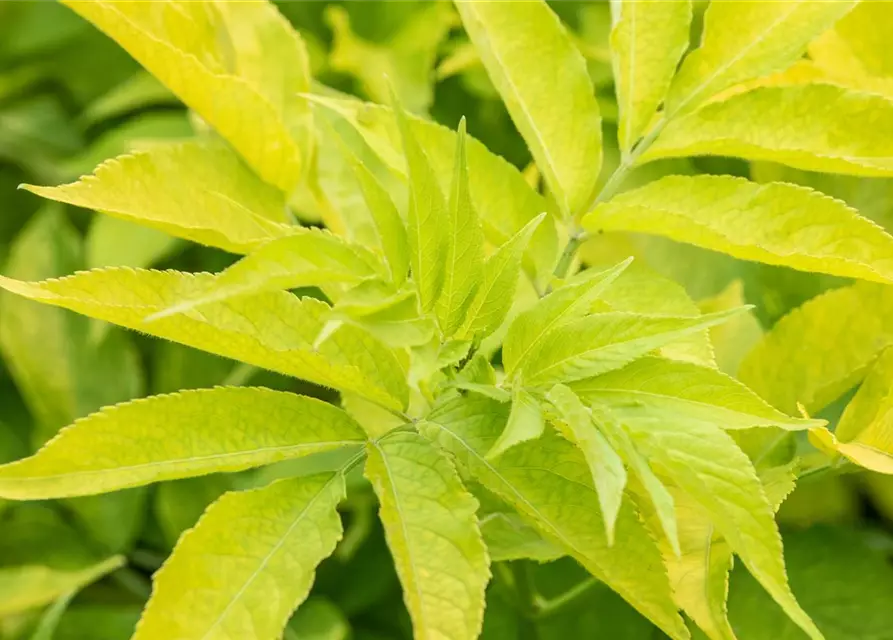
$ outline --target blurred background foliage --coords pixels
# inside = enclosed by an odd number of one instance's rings
[[[0,260],[4,274],[32,281],[94,267],[120,265],[201,271],[225,268],[235,257],[88,211],[48,204],[16,188],[20,183],[56,184],[73,180],[107,158],[161,142],[205,134],[204,125],[114,43],[64,7],[52,2],[0,2]],[[150,590],[150,577],[171,550],[181,532],[193,525],[208,504],[226,491],[266,483],[278,476],[309,473],[338,461],[318,457],[238,475],[193,478],[108,495],[43,503],[0,503],[0,639],[117,640],[129,637]],[[14,460],[34,451],[67,424],[103,406],[151,394],[223,384],[257,384],[330,398],[324,390],[178,345],[150,339],[56,309],[2,295],[0,307],[0,461]],[[448,2],[313,2],[277,3],[307,41],[315,77],[323,84],[374,101],[386,100],[388,76],[407,107],[453,128],[466,115],[469,132],[538,181],[528,154]],[[893,638],[893,523],[893,479],[872,474],[818,475],[805,478],[779,512],[793,589],[830,639]],[[762,332],[795,306],[845,280],[749,263],[651,236],[598,236],[583,249],[584,261],[606,264],[634,254],[640,263],[676,281],[706,311],[753,303],[754,314],[713,333],[721,368],[731,373]],[[292,619],[284,637],[319,640],[410,638],[410,627],[394,569],[374,513],[375,499],[358,476],[343,510],[347,532],[335,555],[321,566],[311,599]],[[483,637],[492,639],[655,638],[663,636],[608,589],[596,583],[569,559],[540,564],[518,560],[495,565]],[[769,164],[718,158],[656,162],[641,169],[627,183],[627,188],[670,172],[749,175],[758,181],[783,180],[812,186],[846,201],[893,232],[893,181],[813,174]],[[611,16],[606,2],[552,2],[552,6],[573,33],[587,61],[606,124],[606,176],[617,166],[616,109],[607,42]],[[732,577],[731,619],[741,639],[783,639],[804,637],[739,566]],[[524,530],[508,519],[507,533],[522,536]],[[824,412],[834,419],[847,398]]]

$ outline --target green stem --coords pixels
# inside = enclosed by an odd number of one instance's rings
[[[668,123],[667,117],[661,119],[645,137],[626,155],[587,208],[587,210],[592,210],[598,205],[611,199],[624,183],[640,157],[654,142],[662,132]],[[566,277],[578,249],[589,236],[584,232],[572,231],[555,269],[554,276],[560,279]],[[545,293],[551,291],[550,286]]]
[[[588,578],[559,596],[548,600],[542,599],[537,603],[537,607],[538,611],[537,618],[542,619],[555,615],[572,604],[585,594],[594,586],[600,582],[595,578]]]

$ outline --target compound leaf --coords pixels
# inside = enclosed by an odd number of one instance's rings
[[[202,638],[206,640],[239,640],[250,637],[263,638],[279,637],[293,611],[308,595],[317,565],[333,551],[342,534],[341,520],[335,508],[346,492],[341,471],[281,480],[260,489],[228,493],[209,507],[196,526],[181,537],[172,554],[154,577],[153,592],[134,635],[134,640],[153,640],[157,638]]]
[[[560,384],[551,388],[546,397],[558,412],[560,421],[557,427],[564,437],[580,449],[589,467],[593,483],[598,495],[606,532],[606,538],[609,545],[614,545],[614,529],[623,498],[627,477],[623,461],[602,433],[595,427],[590,411],[570,388]]]
[[[553,291],[541,299],[531,308],[515,317],[508,329],[503,345],[502,361],[507,375],[511,375],[535,349],[550,332],[563,323],[577,319],[588,314],[593,304],[601,295],[624,271],[631,262],[630,258],[610,268],[586,278],[583,282],[568,284]]]
[[[742,361],[738,376],[744,383],[777,408],[788,413],[797,413],[799,403],[810,413],[816,413],[854,386],[861,380],[878,354],[893,342],[893,288],[869,283],[858,284],[829,291],[808,301],[779,320]]]
[[[669,585],[657,549],[628,502],[622,505],[617,520],[614,547],[608,545],[598,499],[586,461],[577,448],[556,434],[548,432],[534,442],[523,443],[511,448],[495,461],[486,460],[485,455],[502,431],[508,416],[507,406],[480,396],[470,396],[449,401],[435,410],[420,427],[421,431],[453,455],[457,461],[484,485],[512,506],[549,541],[571,555],[591,573],[609,586],[674,639],[689,638],[688,633],[672,601]]]
[[[665,417],[633,416],[630,410],[623,415],[623,423],[629,429],[634,440],[649,459],[658,463],[663,470],[680,488],[707,511],[712,522],[750,571],[792,619],[812,638],[821,639],[822,635],[797,602],[789,587],[784,567],[781,539],[774,518],[774,510],[767,498],[750,460],[729,435],[715,426],[695,420],[670,420]]]
[[[481,2],[457,0],[456,4],[466,30],[492,80],[565,216],[579,213],[588,205],[593,193],[602,162],[601,118],[584,58],[555,14],[544,1],[512,2]]]
[[[415,433],[401,432],[387,436],[367,445],[366,475],[372,484],[381,504],[380,515],[403,588],[404,598],[412,619],[415,638],[450,638],[473,640],[479,636],[483,618],[484,594],[489,577],[489,560],[475,514],[477,502],[464,487],[451,463],[431,442]]]
[[[307,56],[302,40],[270,2],[246,3],[240,7],[220,7],[220,3],[180,1],[160,3],[65,0],[65,4],[108,35],[224,137],[265,180],[289,193],[300,181],[302,169],[301,150],[295,132],[305,126],[306,105],[292,96],[310,90]]]
[[[42,499],[96,494],[166,480],[226,471],[231,472],[364,442],[364,433],[357,423],[339,408],[314,398],[260,388],[218,387],[157,396],[105,408],[77,421],[62,431],[33,456],[0,467],[0,496],[13,499]]]
[[[470,196],[467,161],[465,121],[463,117],[459,127],[453,181],[450,194],[448,215],[446,227],[444,281],[435,308],[440,327],[446,337],[452,336],[461,325],[465,317],[465,312],[482,280],[484,260],[483,254],[484,240],[482,228]]]
[[[612,312],[595,314],[563,324],[548,335],[528,360],[520,374],[528,386],[577,380],[601,374],[620,367],[675,339],[722,322],[741,311],[737,309],[708,315],[689,317],[657,316]]]
[[[692,5],[690,0],[671,0],[653,3],[612,1],[614,16],[610,39],[611,52],[619,112],[619,139],[621,150],[627,153],[646,131],[655,113],[665,97],[679,61],[689,45],[690,24],[692,19]]]
[[[793,430],[821,426],[823,421],[789,417],[771,406],[740,382],[718,370],[691,363],[646,356],[622,368],[594,377],[571,383],[571,388],[588,402],[597,402],[622,413],[624,406],[648,407],[656,412],[675,418],[706,421],[725,429],[741,429],[760,426],[776,426]]]
[[[447,206],[435,172],[425,151],[417,139],[406,114],[395,101],[395,111],[409,173],[409,200],[407,214],[407,232],[410,250],[410,263],[422,310],[427,311],[432,309],[442,288],[445,272],[444,254],[447,246],[448,219]]]
[[[670,176],[623,194],[599,206],[584,218],[584,226],[591,231],[625,231],[655,234],[731,255],[737,258],[790,267],[795,269],[887,283],[893,282],[893,238],[878,225],[863,217],[845,203],[808,188],[786,183],[757,184],[741,177],[704,176]]]
[[[248,253],[269,241],[292,233],[294,228],[285,224],[285,202],[281,194],[254,176],[226,146],[218,143],[190,141],[182,143],[160,146],[103,162],[92,174],[70,184],[55,187],[23,186],[28,190],[43,197],[72,205],[96,210],[121,219],[138,223],[178,237],[237,253]]]
[[[406,229],[398,211],[391,197],[373,173],[363,163],[341,136],[337,134],[336,139],[342,152],[351,168],[361,190],[373,221],[381,248],[389,267],[392,280],[397,287],[401,286],[405,280],[410,268],[410,252]]]
[[[469,188],[472,201],[482,223],[487,241],[494,246],[501,246],[539,214],[553,210],[550,203],[528,185],[520,171],[499,156],[491,152],[476,139],[469,137],[467,141],[467,153],[469,173]],[[387,166],[404,177],[408,173],[405,158],[402,152],[400,135],[393,112],[387,107],[350,99],[325,98],[313,95],[313,102],[339,115],[350,123]],[[444,193],[449,191],[449,178],[452,174],[456,145],[456,132],[433,122],[409,116],[409,124],[433,167]],[[556,229],[553,219],[540,226],[531,238],[524,269],[534,273],[543,281],[552,274],[558,250]]]
[[[208,305],[187,314],[146,323],[144,318],[172,306],[181,300],[193,298],[213,287],[215,277],[208,274],[192,274],[115,268],[81,272],[65,278],[33,282],[24,282],[0,276],[0,287],[19,295],[220,355],[331,387],[352,392],[394,409],[404,407],[409,398],[404,367],[393,352],[362,329],[346,325],[339,328],[317,349],[312,344],[325,325],[331,310],[327,304],[311,298],[299,298],[287,292],[273,292]]]
[[[456,337],[462,339],[478,336],[485,337],[501,326],[513,304],[521,269],[522,256],[530,240],[546,214],[541,214],[530,222],[488,258],[484,265],[482,281],[467,310],[466,318]]]
[[[487,459],[491,460],[499,456],[511,447],[523,442],[538,439],[545,430],[545,421],[539,401],[530,393],[517,385],[512,392],[510,413],[504,429],[496,441],[486,455]]]
[[[710,4],[704,16],[704,31],[701,46],[687,56],[673,82],[667,98],[667,111],[671,114],[690,112],[712,96],[733,85],[783,69],[801,57],[810,41],[830,27],[857,4],[853,1],[837,0],[818,2],[810,0],[792,0],[784,2],[751,2],[747,0],[721,0]]]
[[[691,114],[672,121],[649,150],[641,156],[641,160],[699,155],[737,156],[750,160],[770,160],[804,170],[865,176],[893,176],[893,141],[877,132],[893,129],[893,100],[878,95],[856,92],[827,84],[804,84],[796,86],[763,87],[710,104]],[[755,6],[782,5],[788,3],[751,3]]]
[[[248,296],[269,291],[316,286],[328,291],[330,285],[355,285],[380,274],[381,266],[376,256],[361,246],[348,243],[328,231],[314,228],[296,228],[291,235],[270,242],[240,260],[218,275],[209,289],[195,297],[184,300],[148,318],[153,320],[185,312],[196,307],[240,296]]]
[[[879,473],[893,474],[893,392],[893,349],[886,349],[877,359],[853,399],[846,408],[833,434],[825,429],[813,430],[812,435],[856,464]]]

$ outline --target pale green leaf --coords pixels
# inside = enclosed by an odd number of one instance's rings
[[[593,423],[604,435],[613,449],[618,453],[626,466],[634,476],[628,480],[633,495],[638,494],[650,501],[653,511],[663,531],[670,548],[677,556],[681,553],[677,529],[674,499],[667,487],[655,473],[649,463],[637,449],[630,436],[617,419],[604,407],[594,403],[590,408]],[[640,511],[646,510],[641,500],[636,503]]]
[[[504,321],[513,303],[518,281],[521,274],[522,256],[530,241],[546,215],[544,212],[529,222],[513,237],[504,244],[485,261],[483,272],[483,279],[467,310],[466,318],[456,337],[462,339],[478,336],[485,337],[500,327]]]
[[[292,96],[310,89],[306,50],[300,38],[270,2],[244,3],[238,7],[217,3],[184,1],[157,3],[66,0],[65,4],[110,36],[142,65],[221,134],[265,180],[285,191],[291,191],[301,179],[302,159],[296,132],[302,130],[305,105]]]
[[[496,441],[486,455],[487,460],[492,460],[501,455],[510,448],[521,443],[539,438],[545,430],[545,421],[539,401],[530,393],[517,385],[512,392],[510,413],[504,429]]]
[[[618,514],[623,500],[627,477],[623,461],[605,437],[595,426],[590,411],[570,388],[559,384],[551,388],[546,397],[558,412],[560,420],[557,427],[564,437],[577,446],[583,454],[591,473],[593,484],[597,492],[606,532],[606,538],[609,545],[614,545],[614,530]]]
[[[359,185],[375,226],[378,241],[389,267],[392,280],[397,287],[401,286],[406,279],[410,266],[410,250],[405,226],[393,201],[387,191],[375,176],[362,162],[339,133],[336,138],[343,154],[347,160]]]
[[[122,116],[144,108],[164,104],[176,104],[177,100],[158,79],[149,73],[141,70],[136,72],[126,80],[115,86],[87,106],[82,116],[86,124],[95,125],[109,119]]]
[[[186,312],[197,307],[238,297],[254,295],[264,292],[316,286],[328,291],[330,285],[354,285],[378,275],[381,266],[376,256],[361,246],[349,244],[329,231],[315,228],[296,228],[291,235],[270,242],[240,260],[219,274],[208,289],[191,298],[185,299],[146,320],[154,320]]]
[[[0,496],[13,499],[41,499],[95,494],[170,479],[188,477],[223,471],[236,471],[363,442],[364,433],[357,423],[339,408],[313,398],[259,388],[219,387],[151,397],[106,408],[79,420],[65,429],[32,457],[0,467]]]
[[[137,626],[134,640],[160,640],[174,637],[210,640],[237,640],[279,637],[294,609],[307,597],[318,563],[331,554],[342,535],[341,520],[335,508],[345,493],[343,475],[336,472],[282,480],[256,490],[227,493],[207,510],[196,526],[182,537],[171,555],[154,577],[153,593]]]
[[[835,82],[857,89],[893,97],[893,54],[889,45],[893,30],[893,5],[887,2],[875,1],[861,2],[856,8],[835,24],[834,28],[825,33],[810,44],[808,50],[810,57],[818,67]]]
[[[478,512],[481,530],[491,561],[499,562],[523,559],[531,559],[540,562],[549,562],[557,559],[564,554],[553,544],[546,540],[520,517],[514,509],[494,498],[493,501],[500,505],[496,508],[488,508],[488,504],[483,504]],[[480,494],[475,490],[475,496]]]
[[[571,388],[587,401],[601,403],[622,414],[624,406],[645,407],[657,413],[678,419],[695,420],[710,422],[724,429],[741,429],[760,426],[776,426],[792,430],[805,429],[822,425],[823,421],[789,417],[768,404],[748,388],[733,378],[714,369],[684,362],[647,356],[622,368],[594,377],[572,383]]]
[[[460,123],[457,138],[456,157],[450,194],[446,233],[444,280],[435,308],[441,330],[446,337],[453,335],[465,319],[465,312],[482,280],[484,260],[484,238],[482,228],[470,196],[466,148],[466,133],[464,117]]]
[[[420,638],[475,639],[480,633],[484,608],[484,594],[490,575],[488,557],[475,514],[477,502],[467,491],[449,460],[429,441],[415,433],[400,431],[367,445],[366,477],[370,480],[381,503],[380,515],[403,588],[404,599],[412,619],[414,636]]]
[[[738,309],[709,315],[689,317],[647,315],[616,312],[599,313],[563,324],[548,335],[530,358],[520,374],[527,385],[536,385],[577,380],[601,374],[620,367],[676,339],[722,322],[742,311]]]
[[[608,546],[597,494],[592,484],[590,471],[581,453],[570,443],[553,433],[548,433],[534,442],[523,443],[509,450],[494,463],[484,457],[504,427],[509,412],[506,405],[478,396],[453,400],[434,411],[420,427],[425,435],[435,440],[448,451],[483,484],[512,506],[548,540],[575,558],[591,573],[609,586],[674,639],[688,638],[688,633],[672,602],[670,589],[658,551],[629,503],[624,503],[618,515],[614,547]]]
[[[676,555],[664,551],[664,560],[668,571],[676,602],[711,640],[737,640],[737,636],[729,624],[727,606],[729,586],[729,572],[733,565],[733,553],[727,541],[718,533],[705,509],[685,493],[677,490],[674,496],[679,531],[680,553]]]
[[[632,191],[626,192],[595,208],[584,220],[584,226],[592,232],[621,231],[655,234],[731,255],[737,258],[790,267],[795,269],[887,283],[893,282],[893,238],[874,222],[862,217],[845,203],[808,188],[785,183],[756,184],[741,177],[703,176],[669,176]]]
[[[452,386],[458,389],[464,390],[480,394],[502,403],[506,403],[512,400],[512,393],[500,387],[487,384],[469,382],[462,380],[453,383]]]
[[[511,375],[519,366],[523,366],[526,357],[557,327],[566,322],[577,319],[588,314],[593,304],[613,283],[629,265],[632,259],[630,258],[612,267],[589,276],[581,282],[566,285],[555,290],[540,300],[530,309],[518,315],[510,325],[503,344],[502,362],[507,375]]]
[[[657,314],[681,316],[698,316],[701,312],[682,285],[645,264],[640,258],[632,263],[599,298],[593,305],[592,311],[608,310],[646,314]],[[715,366],[713,350],[709,338],[708,329],[679,338],[660,348],[659,353],[663,357],[697,363],[707,366]],[[571,280],[593,277],[593,269],[585,269]]]
[[[798,413],[798,403],[811,413],[816,413],[861,381],[879,352],[893,343],[893,287],[858,282],[852,286],[830,291],[810,300],[781,319],[773,327],[744,359],[739,372],[740,379],[774,406],[788,413]]]
[[[601,166],[602,154],[601,118],[584,58],[557,17],[543,0],[523,2],[481,2],[457,0],[456,4],[466,30],[491,78],[565,216],[581,213],[592,197]]]
[[[845,409],[833,434],[825,430],[817,430],[812,433],[844,456],[859,465],[879,473],[893,474],[893,380],[893,349],[885,349],[877,359],[853,399]]]
[[[247,253],[274,239],[290,234],[294,229],[285,224],[285,203],[281,194],[259,180],[223,144],[191,141],[175,144],[157,146],[149,150],[106,161],[91,175],[71,184],[54,187],[25,186],[29,191],[46,198],[102,212],[121,219],[138,223],[172,235],[237,253]]]
[[[856,92],[827,84],[804,84],[804,85],[760,88],[708,105],[689,115],[673,120],[653,145],[641,158],[644,162],[661,158],[701,155],[736,156],[751,160],[770,160],[806,170],[866,176],[893,176],[893,141],[877,132],[893,129],[893,100],[876,95]],[[763,5],[776,3],[754,3]]]
[[[647,130],[655,113],[665,97],[679,61],[689,45],[689,34],[692,17],[691,0],[669,0],[661,2],[649,2],[612,0],[612,8],[614,13],[610,41],[611,56],[618,104],[620,112],[619,137],[621,151],[628,152]]]
[[[783,69],[801,57],[810,41],[827,29],[857,4],[852,0],[831,0],[820,2],[809,0],[790,0],[783,2],[752,2],[748,0],[719,0],[710,4],[705,14],[703,39],[700,47],[687,56],[673,82],[667,100],[667,111],[671,114],[691,111],[716,94],[733,85]]]
[[[745,356],[762,337],[764,329],[752,311],[740,315],[726,323],[710,328],[710,341],[714,348],[718,369],[732,376],[737,375],[741,362]],[[737,278],[715,296],[698,301],[702,313],[712,313],[742,306],[746,303],[743,282]]]
[[[388,101],[391,83],[396,94],[411,113],[426,113],[434,98],[432,69],[441,43],[455,23],[455,15],[447,3],[418,3],[412,12],[384,42],[372,42],[361,38],[352,30],[348,11],[343,6],[331,5],[326,8],[325,17],[333,32],[333,47],[328,61],[333,70],[351,74],[359,80],[365,94],[374,101],[383,103]],[[384,4],[374,5],[379,12],[390,12],[394,7]],[[366,14],[366,20],[372,20],[380,16]]]
[[[316,350],[312,343],[324,325],[331,307],[313,298],[300,299],[286,292],[273,292],[206,306],[200,311],[145,324],[144,319],[175,304],[179,300],[191,298],[213,286],[214,275],[136,270],[120,268],[82,272],[66,278],[35,282],[24,282],[0,276],[0,287],[19,295],[220,355],[338,389],[353,392],[391,408],[402,408],[408,400],[405,369],[393,352],[363,330],[350,326],[342,326]]]
[[[774,510],[767,498],[751,462],[730,436],[717,427],[698,421],[671,420],[664,417],[632,416],[632,411],[626,411],[623,420],[634,440],[649,459],[659,464],[661,468],[680,488],[707,511],[711,521],[751,572],[795,622],[812,638],[821,639],[821,634],[797,602],[789,588],[784,566],[781,540],[774,518]]]
[[[124,565],[125,559],[120,556],[114,556],[102,562],[81,569],[63,570],[37,565],[7,566],[0,568],[0,617],[16,614],[44,606],[69,593],[76,591]]]
[[[422,310],[427,311],[432,309],[440,293],[445,273],[446,236],[448,232],[448,220],[447,205],[434,169],[425,150],[418,141],[405,111],[395,102],[394,106],[409,174],[409,200],[407,210],[407,232],[410,250],[410,263],[414,281],[416,285]]]
[[[467,144],[470,192],[472,201],[482,223],[487,241],[497,247],[507,241],[540,213],[553,210],[548,201],[531,188],[517,169],[473,138],[469,138]],[[386,107],[354,100],[311,96],[314,102],[346,119],[356,130],[387,166],[403,176],[407,175],[406,161],[402,151],[400,136],[392,111]],[[456,144],[454,131],[430,121],[409,117],[410,125],[433,167],[445,194],[449,189],[449,179],[452,174]],[[549,220],[538,228],[530,241],[525,268],[534,273],[543,281],[552,274],[558,251],[555,221]]]

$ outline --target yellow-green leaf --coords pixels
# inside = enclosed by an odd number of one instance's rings
[[[192,141],[176,144],[156,146],[148,150],[106,161],[91,174],[73,183],[56,187],[24,186],[27,190],[46,198],[77,206],[96,210],[121,219],[138,223],[172,235],[237,253],[247,253],[274,239],[290,234],[294,228],[285,224],[285,202],[281,194],[255,177],[226,146],[218,143]]]
[[[893,349],[887,348],[877,359],[853,399],[846,408],[833,434],[823,429],[812,431],[813,435],[844,456],[859,465],[879,473],[893,474]]]
[[[584,399],[611,407],[621,414],[624,406],[645,407],[670,417],[711,422],[724,429],[740,429],[759,426],[776,426],[793,430],[821,426],[824,422],[790,417],[772,407],[740,382],[714,369],[690,363],[647,356],[619,369],[594,377],[572,383],[571,388]]]
[[[893,282],[893,237],[872,221],[862,217],[845,203],[808,188],[786,183],[757,184],[742,177],[704,176],[669,176],[632,191],[624,193],[597,207],[584,218],[584,226],[592,232],[621,231],[655,234],[731,255],[737,258],[785,266],[807,272],[817,272],[887,283]]]
[[[42,607],[95,581],[125,564],[125,558],[117,555],[94,565],[75,570],[62,570],[39,565],[3,566],[0,570],[0,618]]]
[[[152,397],[109,407],[81,419],[64,429],[35,455],[20,461],[0,466],[0,496],[10,499],[42,499],[96,494],[171,479],[195,476],[224,471],[231,472],[364,442],[364,433],[357,423],[339,408],[313,398],[259,388],[218,387]]]
[[[398,211],[391,197],[376,177],[362,162],[339,133],[336,138],[343,154],[351,168],[360,188],[372,218],[379,244],[388,264],[392,280],[397,287],[401,286],[406,279],[410,266],[410,252],[406,229]]]
[[[554,207],[542,196],[532,189],[518,170],[501,157],[491,152],[481,142],[469,137],[467,143],[469,186],[472,201],[483,226],[487,241],[494,246],[502,245],[539,214],[552,211]],[[404,178],[408,173],[400,136],[393,112],[384,106],[347,99],[307,96],[315,103],[347,120],[388,167]],[[408,123],[434,169],[444,193],[449,191],[456,145],[455,132],[433,122],[410,116]],[[558,250],[555,223],[550,220],[540,226],[532,238],[526,255],[525,268],[534,273],[543,281],[552,274]]]
[[[242,3],[242,7],[219,7],[226,3],[180,1],[163,3],[132,1],[125,2],[65,0],[65,4],[106,33],[226,139],[265,180],[287,192],[291,191],[301,179],[302,158],[295,132],[304,126],[301,101],[294,99],[295,94],[309,90],[309,75],[306,51],[300,38],[272,4],[267,2]]]
[[[508,449],[522,442],[538,439],[543,434],[545,427],[545,421],[539,401],[530,393],[518,385],[512,390],[511,399],[511,409],[505,427],[492,447],[486,454],[487,460],[492,460],[503,454]]]
[[[649,463],[638,450],[628,433],[612,413],[606,407],[595,403],[590,406],[591,421],[605,437],[611,446],[634,476],[629,482],[631,493],[640,495],[652,503],[647,512],[655,515],[664,533],[666,542],[677,557],[681,553],[678,535],[674,499],[664,482],[656,475]],[[636,502],[641,513],[645,509],[642,500]]]
[[[803,84],[805,85],[758,88],[706,106],[691,114],[672,121],[649,150],[640,159],[645,162],[660,158],[702,155],[737,156],[750,160],[771,160],[805,170],[867,176],[893,176],[893,141],[877,132],[893,129],[893,100],[881,96],[856,92],[827,84]],[[762,5],[779,3],[753,3]]]
[[[403,408],[409,399],[404,368],[393,352],[363,330],[352,326],[342,326],[317,349],[312,344],[326,323],[331,307],[313,298],[300,299],[288,292],[273,292],[206,306],[200,311],[147,323],[144,318],[201,293],[213,286],[215,277],[207,274],[191,274],[118,268],[82,272],[69,277],[38,282],[24,282],[0,276],[0,287],[19,295],[220,355],[331,387],[353,392],[391,408]]]
[[[601,374],[621,367],[655,349],[676,339],[722,322],[738,313],[740,309],[702,316],[686,317],[647,315],[613,312],[595,314],[563,324],[548,335],[529,359],[520,375],[528,386],[577,380]]]
[[[580,283],[571,283],[555,290],[537,302],[533,307],[514,318],[503,342],[502,362],[507,375],[511,375],[535,349],[550,332],[562,324],[588,314],[593,304],[614,282],[630,264],[631,258],[605,270],[588,276]]]
[[[400,105],[395,102],[395,111],[409,174],[409,200],[407,210],[407,233],[410,250],[410,263],[422,310],[431,311],[441,290],[445,273],[444,255],[447,247],[448,220],[447,207],[436,173],[424,149],[416,138],[408,117]]]
[[[579,561],[587,570],[614,590],[671,637],[679,640],[690,637],[672,601],[670,589],[658,550],[629,503],[622,504],[617,520],[614,547],[608,545],[598,499],[586,460],[573,445],[556,434],[548,432],[538,440],[513,447],[496,461],[486,461],[485,455],[503,428],[508,416],[508,406],[477,395],[451,401],[435,410],[420,427],[421,431],[453,455],[461,466],[469,471],[485,486],[511,505],[548,540]]]
[[[781,319],[773,327],[744,359],[739,372],[740,379],[774,406],[788,413],[798,413],[798,403],[811,413],[816,413],[861,381],[879,352],[893,343],[893,287],[866,283],[859,284],[830,291],[810,300]]]
[[[308,595],[318,564],[331,554],[342,535],[341,521],[336,509],[345,492],[341,471],[281,480],[260,489],[228,493],[209,507],[196,526],[181,537],[172,554],[154,577],[153,592],[134,635],[134,640],[159,640],[173,638],[201,640],[237,640],[279,637],[293,611]]]
[[[296,228],[291,235],[270,242],[238,261],[217,276],[207,290],[192,298],[185,299],[146,320],[153,320],[183,313],[197,307],[235,297],[255,295],[263,292],[315,286],[330,292],[330,285],[355,285],[380,274],[381,266],[376,256],[361,246],[349,244],[329,231],[313,228]]]
[[[820,2],[812,0],[788,0],[784,2],[753,2],[749,0],[719,0],[710,4],[704,16],[704,33],[700,47],[687,56],[673,82],[667,100],[667,111],[671,114],[690,111],[696,108],[709,98],[730,86],[784,69],[802,55],[810,41],[831,26],[857,4],[853,0],[831,0]]]
[[[680,316],[698,316],[701,312],[684,288],[671,278],[659,273],[639,259],[634,262],[606,289],[592,306],[593,312],[608,310],[646,314],[656,314]],[[659,353],[663,357],[697,363],[707,366],[715,366],[713,351],[707,329],[681,337],[660,348]],[[591,277],[592,269],[585,269],[571,281]]]
[[[521,274],[521,263],[523,254],[529,243],[546,214],[542,214],[529,222],[515,235],[490,256],[484,264],[482,281],[466,312],[465,321],[457,334],[457,339],[468,339],[478,336],[485,337],[497,329],[504,321],[514,301],[517,284]]]
[[[461,325],[465,317],[465,312],[482,280],[484,261],[484,238],[482,228],[470,196],[466,148],[466,133],[464,117],[460,122],[457,140],[456,157],[450,194],[446,230],[445,264],[443,286],[437,299],[435,309],[441,330],[446,337],[452,336]]]
[[[736,377],[742,360],[762,337],[764,329],[752,311],[742,314],[726,323],[710,329],[710,342],[714,346],[718,370]],[[743,281],[736,279],[716,295],[698,302],[702,313],[711,313],[727,309],[739,307],[745,304]]]
[[[477,2],[473,0],[457,0],[456,4],[466,30],[492,80],[565,216],[581,213],[592,197],[602,162],[601,118],[584,58],[557,17],[543,0],[530,0],[526,2]]]
[[[647,129],[655,113],[665,97],[679,61],[688,47],[692,9],[691,0],[667,0],[660,2],[649,2],[613,0],[613,25],[610,37],[610,45],[619,111],[619,139],[621,151],[628,152]]]
[[[370,480],[381,503],[380,515],[403,589],[404,598],[411,617],[415,638],[447,638],[459,640],[474,640],[480,634],[484,608],[484,593],[490,576],[489,560],[475,514],[477,502],[464,487],[450,461],[429,441],[415,433],[401,432],[386,436],[367,446],[366,477]]]
[[[808,49],[809,55],[816,65],[834,81],[853,88],[882,94],[893,98],[893,53],[890,46],[890,39],[893,35],[893,4],[883,1],[862,2],[829,30],[810,44]]]
[[[605,437],[594,424],[589,410],[572,390],[566,386],[559,384],[551,388],[546,397],[559,413],[560,421],[556,426],[565,438],[577,446],[583,454],[591,473],[593,484],[597,492],[604,522],[608,544],[613,546],[615,524],[623,500],[627,477],[623,461]]]
[[[626,411],[622,421],[630,431],[634,440],[649,459],[658,463],[663,471],[687,494],[707,511],[711,521],[754,576],[793,620],[813,639],[820,640],[823,636],[797,602],[788,585],[784,565],[781,539],[774,518],[774,510],[767,498],[752,463],[729,435],[715,426],[695,420],[671,420],[664,416],[632,415],[633,411]]]

